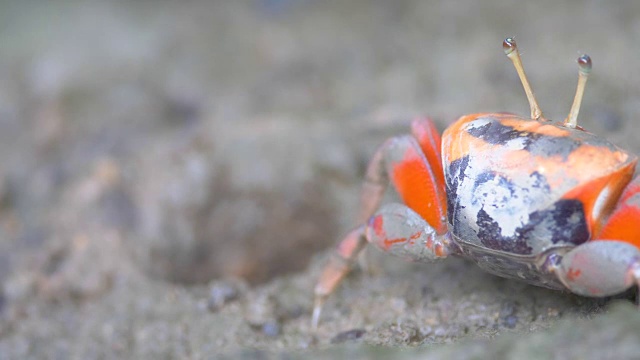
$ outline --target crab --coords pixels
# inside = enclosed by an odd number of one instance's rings
[[[479,113],[462,116],[440,135],[430,118],[420,118],[411,123],[411,134],[388,139],[375,153],[368,166],[361,194],[359,225],[341,240],[316,284],[312,326],[317,327],[324,302],[348,273],[361,250],[369,243],[385,252],[413,261],[430,262],[452,256],[460,256],[469,259],[488,272],[503,277],[521,280],[530,284],[591,297],[612,296],[640,284],[640,190],[640,177],[633,178],[637,157],[601,137],[586,131],[576,123],[586,83],[592,64],[588,55],[578,57],[579,78],[574,101],[568,116],[561,124],[544,117],[525,74],[515,40],[508,37],[503,43],[505,53],[515,66],[527,96],[531,110],[530,118],[508,113]],[[389,182],[393,185],[403,202],[379,205]]]

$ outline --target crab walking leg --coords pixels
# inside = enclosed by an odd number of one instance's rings
[[[339,244],[335,253],[320,278],[315,290],[316,297],[312,319],[313,325],[317,325],[322,305],[327,296],[331,294],[350,269],[354,260],[364,247],[367,241],[376,243],[386,251],[397,253],[396,248],[388,244],[379,245],[380,233],[375,230],[381,231],[385,229],[379,222],[396,212],[389,210],[372,217],[379,205],[390,180],[407,206],[399,205],[403,210],[399,221],[397,215],[390,224],[412,220],[412,227],[417,221],[432,233],[442,237],[447,233],[446,216],[446,197],[440,151],[440,138],[434,125],[428,118],[421,118],[412,123],[413,136],[407,135],[389,139],[376,151],[367,169],[361,195],[361,201],[358,223],[363,225],[351,231]],[[403,239],[400,233],[392,228],[386,241]],[[444,246],[434,247],[438,254],[447,254]],[[414,231],[408,238],[415,244],[418,232]],[[416,258],[414,250],[412,258]],[[396,228],[402,229],[403,225]]]
[[[360,226],[349,233],[339,244],[337,250],[324,270],[315,288],[315,300],[312,321],[313,328],[317,327],[324,301],[334,290],[348,272],[355,258],[367,242],[385,252],[413,261],[428,262],[447,257],[450,252],[448,233],[439,234],[416,212],[402,204],[393,203],[384,205],[369,220],[366,225]]]
[[[618,294],[631,287],[640,285],[640,251],[637,247],[622,241],[603,241],[595,240],[583,244],[566,253],[555,271],[560,281],[564,283],[571,292],[584,296],[595,297],[600,297]]]
[[[357,256],[366,244],[367,240],[365,236],[365,226],[363,225],[348,233],[342,241],[338,245],[335,252],[330,259],[328,264],[325,267],[314,289],[314,307],[312,315],[312,328],[317,328],[323,304],[325,300],[334,290],[349,272],[353,263]]]

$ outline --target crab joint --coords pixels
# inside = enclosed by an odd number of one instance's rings
[[[506,54],[513,63],[519,76],[527,97],[531,110],[531,118],[535,120],[544,120],[542,112],[535,98],[533,91],[527,78],[522,64],[521,57],[514,38],[506,38],[503,43],[503,48]]]
[[[564,122],[564,126],[571,128],[575,128],[577,125],[577,119],[581,104],[584,93],[586,83],[590,72],[592,67],[592,63],[590,57],[585,54],[576,59],[579,67],[579,76],[577,88],[573,103],[568,116]]]
[[[628,282],[635,285],[640,289],[640,262],[639,260],[635,260],[631,265],[628,270]],[[636,294],[636,304],[639,308],[640,306],[640,294]]]

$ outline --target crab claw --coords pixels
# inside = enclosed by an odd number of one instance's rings
[[[585,296],[595,297],[610,296],[620,293],[627,289],[640,283],[640,250],[635,246],[622,241],[610,240],[594,240],[576,247],[567,253],[562,259],[556,273],[561,281],[574,293]]]

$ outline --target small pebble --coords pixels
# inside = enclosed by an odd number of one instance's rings
[[[225,304],[236,299],[239,295],[237,289],[231,285],[227,283],[217,283],[212,286],[210,292],[208,302],[208,309],[213,312],[220,310]]]
[[[505,318],[503,323],[507,328],[514,329],[517,324],[518,319],[517,316],[513,315],[511,315]]]
[[[272,320],[265,323],[262,327],[262,333],[267,336],[272,337],[277,337],[280,333],[281,328],[278,322]]]
[[[332,338],[330,342],[333,344],[343,343],[343,342],[356,340],[362,337],[366,332],[366,330],[362,329],[354,329],[346,331],[337,334],[336,336]]]
[[[502,307],[499,315],[502,320],[502,325],[508,328],[514,328],[517,324],[518,318],[516,314],[518,310],[518,304],[515,302],[505,302]]]
[[[244,315],[247,322],[257,330],[260,330],[264,324],[274,320],[276,313],[276,308],[272,296],[263,292],[264,293],[255,294],[250,300],[246,302],[245,314]]]

